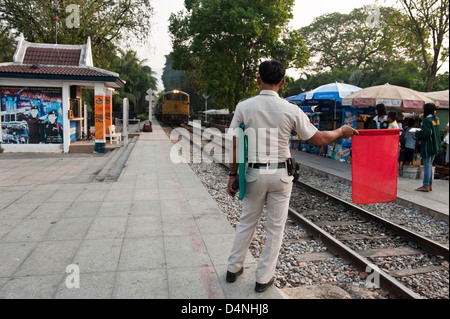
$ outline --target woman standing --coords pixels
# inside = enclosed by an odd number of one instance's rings
[[[389,124],[387,120],[387,109],[385,105],[381,103],[382,104],[377,104],[376,107],[375,112],[376,110],[376,115],[370,123],[369,125],[369,129],[387,129]]]
[[[432,189],[433,171],[432,166],[435,156],[441,152],[441,146],[439,124],[439,119],[435,115],[435,105],[431,103],[426,103],[424,106],[424,112],[421,130],[415,133],[416,138],[420,139],[421,144],[420,153],[423,160],[424,177],[422,187],[417,188],[416,191],[428,192],[433,190]]]

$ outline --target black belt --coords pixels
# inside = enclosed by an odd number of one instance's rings
[[[283,162],[279,163],[249,163],[249,167],[252,168],[258,169],[259,168],[265,168],[269,165],[270,167],[270,165],[274,166],[277,165],[277,168],[285,168],[286,166],[286,162]]]

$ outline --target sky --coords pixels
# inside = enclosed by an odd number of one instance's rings
[[[148,59],[145,64],[149,65],[156,74],[158,81],[158,90],[163,89],[161,77],[165,62],[165,55],[169,54],[172,50],[171,43],[171,39],[168,32],[169,18],[171,13],[175,13],[184,8],[184,0],[153,0],[151,2],[154,9],[154,21],[152,27],[152,33],[148,43],[137,49],[140,59]],[[349,13],[355,8],[361,7],[365,5],[371,5],[375,4],[385,6],[394,4],[396,0],[316,0],[312,1],[308,0],[295,0],[295,4],[293,12],[294,17],[289,24],[294,29],[298,29],[311,23],[315,17],[332,12]],[[288,74],[296,79],[296,70],[289,70]]]

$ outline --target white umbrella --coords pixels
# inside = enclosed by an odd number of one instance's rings
[[[423,92],[423,96],[424,95],[429,98],[438,103],[439,108],[444,108],[449,109],[449,91],[447,88],[447,90],[431,92]]]
[[[305,92],[305,100],[313,100],[311,99],[317,100],[330,99],[338,101],[354,92],[361,90],[359,87],[352,85],[344,83],[335,82],[320,86],[313,90]]]
[[[213,115],[229,115],[229,110],[227,109],[211,109],[203,112],[204,114]]]
[[[422,109],[425,103],[433,103],[435,102],[424,95],[424,94],[408,88],[387,84],[366,88],[345,97],[342,101],[342,105],[349,105],[365,107],[370,106],[375,106],[382,103],[389,107],[399,108],[404,110],[413,109]]]

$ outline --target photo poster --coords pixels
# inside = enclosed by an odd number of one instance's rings
[[[342,125],[347,125],[351,127],[356,129],[357,121],[357,110],[352,108],[343,108],[343,121]],[[348,139],[342,139],[342,147],[351,147],[352,143],[352,139],[350,138]]]
[[[62,87],[26,87],[0,86],[1,114],[2,143],[7,144],[63,144],[63,120]]]
[[[104,127],[105,116],[104,113],[104,96],[100,95],[96,95],[95,98],[95,140],[105,140],[105,133],[103,129]]]

